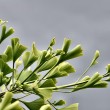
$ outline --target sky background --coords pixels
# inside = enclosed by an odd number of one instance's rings
[[[95,51],[95,50],[99,50],[101,55],[99,59],[99,64],[92,68],[88,73],[88,75],[97,72],[97,71],[101,73],[101,74],[105,73],[105,67],[109,62],[110,64],[110,0],[44,0],[0,0],[0,18],[4,20],[8,20],[9,21],[8,26],[11,26],[15,28],[15,34],[11,37],[20,37],[22,43],[26,45],[30,48],[31,48],[32,42],[36,42],[38,48],[41,49],[46,49],[50,41],[53,37],[56,37],[57,44],[56,44],[55,48],[60,48],[62,45],[63,40],[65,37],[70,38],[73,42],[71,46],[71,48],[77,45],[77,44],[81,44],[83,48],[84,52],[84,56],[78,59],[72,60],[69,62],[73,64],[77,71],[75,75],[70,75],[70,77],[62,79],[59,83],[59,84],[63,84],[68,83],[75,81],[82,72],[86,69],[90,62]],[[75,92],[77,93],[67,94],[56,94],[54,95],[54,99],[65,99],[67,100],[67,104],[78,102],[79,104],[79,110],[110,110],[110,87],[106,89],[91,89]],[[6,46],[6,45],[10,43],[9,39],[5,41],[4,42],[0,50],[1,52]]]

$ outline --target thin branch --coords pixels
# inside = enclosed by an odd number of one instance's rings
[[[48,100],[47,101],[55,110],[59,110]]]

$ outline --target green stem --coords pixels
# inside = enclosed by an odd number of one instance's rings
[[[62,89],[74,86],[79,85],[85,83],[89,82],[88,81],[84,81],[82,82],[74,83],[65,85],[53,87],[46,87],[46,89],[54,89],[52,90],[58,89]]]
[[[13,63],[13,67],[12,78],[12,83],[14,86],[14,70],[15,72],[14,67],[14,60]]]
[[[16,81],[17,83],[17,81],[21,75],[24,69],[24,67],[19,74]]]
[[[78,79],[76,82],[80,81],[82,78],[88,71],[92,65],[91,63],[87,68]]]

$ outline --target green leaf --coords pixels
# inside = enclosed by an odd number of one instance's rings
[[[1,85],[6,84],[6,86],[9,82],[10,78],[3,76],[3,72],[0,72],[0,86],[3,86]]]
[[[13,61],[15,62],[22,54],[22,53],[28,48],[24,46],[19,43],[19,39],[17,38],[13,38],[11,41],[13,54]]]
[[[7,32],[6,31],[6,26],[4,24],[2,27],[2,32],[0,38],[0,43],[4,40],[9,36],[14,33],[14,30],[11,26]]]
[[[40,88],[51,87],[55,87],[55,81],[54,83],[53,79],[47,79],[44,83],[40,85]]]
[[[7,38],[9,36],[13,34],[15,30],[11,27],[9,29],[5,34],[5,38],[3,40]]]
[[[110,65],[109,63],[106,67],[106,71],[108,71],[102,76],[106,77],[110,76]]]
[[[76,71],[75,70],[68,62],[63,62],[61,63],[57,66],[51,71],[49,73],[46,78],[56,78],[66,76],[70,74],[68,73],[72,73]]]
[[[54,103],[55,106],[61,106],[67,103],[63,100],[60,100]]]
[[[71,73],[75,72],[75,69],[71,66],[73,65],[71,65],[67,62],[63,62],[58,65],[59,71],[66,71],[67,73]]]
[[[12,48],[13,50],[18,42],[19,44],[19,38],[12,38],[11,41]]]
[[[0,59],[1,59],[5,62],[7,62],[7,55],[6,54],[2,54],[1,56],[0,54]]]
[[[45,100],[47,100],[51,98],[52,96],[52,90],[51,89],[41,88],[34,87],[33,89],[35,93]]]
[[[12,54],[12,47],[11,46],[7,46],[6,50],[4,51],[3,55],[6,55],[6,61],[5,59],[6,62],[11,61],[13,57]]]
[[[25,69],[32,65],[38,58],[37,58],[33,52],[25,52],[22,57],[24,66]]]
[[[99,81],[91,87],[92,89],[92,87],[95,88],[106,88],[108,85],[109,84],[105,81],[101,81],[103,80]]]
[[[31,75],[32,74],[32,71],[31,70],[24,70],[21,74],[18,80],[22,83],[23,82],[25,81],[25,82],[28,82],[29,81],[37,80],[38,77],[37,76],[34,72],[33,75]],[[25,81],[26,78],[27,80]],[[31,75],[31,77],[29,77]],[[29,77],[29,78],[28,77]],[[28,79],[27,78],[28,78]]]
[[[6,107],[5,110],[25,110],[19,105],[19,101],[16,101]]]
[[[22,60],[18,60],[20,59],[18,58],[15,63],[16,67],[14,68],[18,69],[18,67],[22,64]]]
[[[45,50],[41,51],[38,59],[38,65],[43,64],[46,60],[45,55],[46,57],[47,52],[48,51]]]
[[[1,103],[0,110],[4,110],[5,107],[10,104],[10,103],[12,99],[13,94],[10,92],[6,92],[3,99]]]
[[[32,51],[37,58],[40,56],[41,51],[36,48],[35,43],[33,43],[32,47]]]
[[[106,67],[106,68],[108,74],[110,71],[110,65],[109,63]]]
[[[64,56],[60,58],[59,62],[61,62],[74,58],[78,57],[83,55],[83,51],[81,47],[81,45],[78,45],[70,51],[63,55]]]
[[[0,104],[0,110],[23,110],[23,108],[19,105],[19,101],[16,101],[11,103],[13,94],[10,92],[6,92],[2,101]]]
[[[63,43],[62,50],[66,53],[67,53],[71,43],[71,40],[66,38],[65,38]]]
[[[44,105],[39,109],[42,110],[52,110],[50,105],[48,104]]]
[[[41,107],[42,106],[45,104],[44,100],[41,98],[38,99],[31,102],[21,101],[22,103],[26,105],[29,109],[30,110],[39,110]]]
[[[34,63],[37,59],[37,58],[34,54],[30,52],[26,52],[22,57],[23,58],[24,68],[27,68]]]
[[[59,109],[57,110],[78,110],[78,103],[74,103],[76,104],[73,104],[69,106]]]
[[[55,65],[56,65],[57,61],[58,61],[57,57],[54,57],[44,63],[38,70],[37,72],[38,72],[50,69]]]
[[[6,75],[12,72],[13,72],[13,68],[12,70],[4,61],[0,59],[0,71],[3,72],[3,75]]]
[[[0,44],[2,42],[6,32],[6,25],[3,25],[2,28],[2,32],[0,38]]]
[[[97,82],[103,78],[103,76],[98,73],[97,71],[91,78],[84,86],[85,87],[91,87],[92,86]]]

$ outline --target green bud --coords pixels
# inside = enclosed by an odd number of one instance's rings
[[[110,65],[109,63],[106,67],[106,68],[108,74],[110,71]]]
[[[51,46],[55,45],[56,41],[55,42],[55,38],[53,38],[50,43],[50,47]]]
[[[92,59],[91,65],[94,65],[98,63],[96,60],[99,58],[100,54],[98,50],[97,49],[94,55],[93,60]]]
[[[29,84],[23,84],[23,88],[22,86],[23,90],[30,91],[32,90],[32,86]]]
[[[71,43],[71,40],[66,38],[65,38],[63,43],[62,50],[66,53],[67,53]]]

